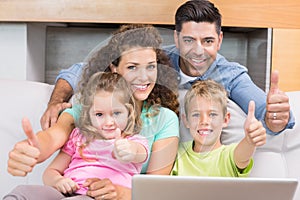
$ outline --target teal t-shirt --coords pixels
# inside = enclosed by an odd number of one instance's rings
[[[158,115],[155,116],[150,118],[146,117],[147,113],[146,109],[143,108],[141,116],[142,124],[143,122],[142,129],[140,132],[140,134],[147,138],[149,147],[149,155],[146,162],[143,165],[143,167],[141,173],[146,173],[147,171],[149,160],[151,156],[152,148],[153,143],[158,140],[171,137],[179,137],[179,120],[176,114],[176,113],[169,109],[167,108],[161,107],[160,106]],[[66,112],[72,115],[76,122],[77,120],[78,122],[80,115],[81,109],[81,105],[77,104],[70,108],[67,109],[63,112]],[[152,111],[151,107],[148,112]]]
[[[185,142],[180,144],[176,161],[172,170],[171,175],[186,176],[205,176],[228,177],[245,177],[249,176],[249,174],[253,166],[253,159],[251,159],[250,163],[245,169],[241,170],[237,167],[233,159],[234,150],[237,144],[223,145],[221,147],[209,152],[197,153],[192,150],[193,145],[193,141],[188,141],[190,142]]]

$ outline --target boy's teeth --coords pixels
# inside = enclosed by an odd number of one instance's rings
[[[213,130],[208,130],[204,131],[198,131],[198,133],[203,135],[207,135],[213,132],[211,131]]]

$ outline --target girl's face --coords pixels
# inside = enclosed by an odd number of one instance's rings
[[[103,91],[98,91],[94,98],[94,101],[89,113],[92,124],[95,128],[97,128],[101,138],[108,139],[113,139],[120,135],[121,131],[125,129],[128,121],[128,114],[129,116],[128,110],[125,106],[120,100],[121,98],[121,94],[117,94],[120,92],[114,92],[114,93]]]
[[[204,152],[212,150],[218,148],[221,144],[220,140],[220,136],[222,129],[227,126],[229,119],[229,115],[227,112],[224,118],[224,116],[221,104],[219,102],[208,100],[205,98],[198,96],[193,97],[189,103],[187,116],[184,119],[185,125],[190,131],[190,133],[193,137],[195,142],[194,147],[194,152]]]
[[[157,79],[157,59],[156,52],[151,48],[134,48],[124,52],[121,57],[118,67],[112,66],[112,71],[121,74],[126,80],[130,84],[133,91],[134,98],[138,101],[142,101],[146,100],[154,87]]]

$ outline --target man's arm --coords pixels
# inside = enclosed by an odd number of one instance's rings
[[[70,99],[76,89],[77,84],[81,76],[82,71],[84,66],[85,66],[85,63],[77,63],[66,69],[61,70],[56,78],[56,82],[55,87],[53,91],[46,110],[41,118],[40,123],[43,130],[44,130],[50,127],[54,124],[56,123],[59,113],[66,108],[71,107],[72,105],[68,103],[67,103]]]
[[[72,106],[71,103],[68,103],[73,94],[73,89],[69,83],[66,80],[62,79],[58,79],[49,101],[48,104],[46,111],[45,111],[40,120],[40,123],[43,130],[44,130],[50,127],[57,122],[57,119],[61,111]]]
[[[250,100],[254,100],[256,105],[255,115],[258,120],[262,122],[264,127],[266,128],[267,134],[271,135],[275,135],[280,133],[287,128],[290,129],[294,127],[295,121],[292,112],[290,108],[288,96],[283,92],[278,89],[278,93],[271,93],[271,88],[267,98],[266,93],[253,83],[248,74],[244,73],[238,77],[233,81],[235,82],[233,88],[230,93],[230,98],[243,109],[244,112],[247,113],[247,107]],[[273,112],[277,115],[275,120]],[[271,81],[271,85],[274,84],[275,81]],[[272,73],[271,77],[275,75]]]

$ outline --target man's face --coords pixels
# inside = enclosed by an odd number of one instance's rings
[[[180,61],[180,67],[183,72],[187,75],[192,76],[199,76],[204,74],[216,59],[217,54],[220,49],[223,37],[222,31],[219,36],[216,31],[216,27],[214,23],[202,22],[197,23],[193,21],[182,23],[182,29],[180,33],[174,31],[174,37],[176,46],[179,50],[181,56]]]

